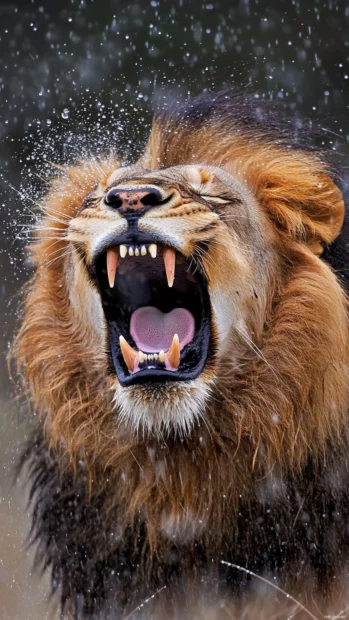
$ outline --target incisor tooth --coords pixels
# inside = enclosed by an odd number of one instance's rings
[[[163,363],[165,362],[165,354],[163,350],[162,349],[159,353],[159,361]]]
[[[112,289],[114,287],[116,271],[118,266],[119,258],[119,250],[116,248],[111,248],[107,250],[106,258],[107,266],[107,270],[109,285]]]
[[[151,244],[148,249],[149,252],[152,258],[156,258],[157,254],[157,245],[155,244]]]
[[[124,245],[120,245],[120,254],[121,258],[125,258],[127,254],[127,247]]]
[[[164,248],[162,252],[166,273],[169,288],[173,286],[175,276],[176,254],[174,249],[170,248]]]
[[[141,248],[141,255],[144,256],[147,254],[147,250],[146,246],[143,245]]]
[[[170,348],[167,352],[167,359],[173,369],[177,369],[180,363],[180,346],[178,334],[175,334]]]
[[[144,363],[145,360],[144,353],[141,351],[138,352],[139,361],[140,363]]]
[[[135,256],[137,256],[137,258],[140,254],[139,248],[137,246],[135,249]]]
[[[128,251],[129,255],[130,256],[134,256],[134,250],[132,246],[130,246]]]
[[[120,336],[119,341],[121,350],[125,363],[127,367],[130,372],[134,372],[135,363],[137,355],[137,353],[127,342],[125,338],[121,335]]]

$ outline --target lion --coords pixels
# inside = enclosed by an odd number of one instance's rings
[[[278,585],[307,603],[316,596],[320,607],[342,590],[349,552],[348,417],[348,310],[341,245],[345,208],[340,182],[324,151],[309,146],[309,136],[267,103],[248,94],[226,91],[204,95],[157,111],[144,151],[133,165],[115,156],[76,162],[52,180],[29,252],[36,270],[25,291],[22,321],[12,352],[34,417],[34,432],[22,458],[29,468],[33,509],[32,537],[37,547],[36,562],[52,572],[52,590],[59,590],[63,616],[78,618],[122,618],[149,596],[166,588],[178,593],[182,604],[180,618],[192,617],[185,607],[186,587],[194,594],[210,578],[218,591],[238,600],[253,581],[236,567],[277,580]]]

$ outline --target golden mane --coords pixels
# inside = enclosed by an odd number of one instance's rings
[[[131,436],[117,419],[111,388],[111,377],[105,352],[95,350],[89,329],[71,312],[68,244],[64,234],[67,223],[80,211],[83,200],[98,184],[105,189],[110,175],[118,166],[115,159],[82,162],[65,170],[52,184],[45,201],[45,210],[38,239],[30,248],[37,271],[26,290],[22,323],[12,353],[44,430],[44,435],[53,453],[75,467],[78,461],[84,461],[90,473],[90,492],[94,495],[118,485],[117,517],[125,526],[145,514],[148,531],[148,545],[157,551],[166,544],[158,534],[164,513],[175,524],[209,523],[210,527],[197,535],[198,540],[210,542],[211,548],[218,547],[242,502],[253,501],[249,491],[254,481],[275,472],[279,475],[297,475],[311,458],[315,469],[348,445],[348,332],[346,295],[331,269],[320,257],[324,247],[336,238],[342,226],[344,214],[343,198],[320,155],[299,147],[288,148],[286,139],[275,141],[267,128],[250,127],[216,109],[211,115],[193,118],[169,113],[156,118],[145,151],[137,165],[153,170],[194,163],[218,166],[235,175],[250,191],[267,217],[266,231],[277,257],[277,279],[271,283],[267,302],[268,314],[258,341],[234,366],[227,355],[221,363],[205,423],[193,429],[191,435],[179,441],[177,437]],[[115,509],[114,493],[109,493],[108,509]],[[169,387],[172,395],[181,388]]]

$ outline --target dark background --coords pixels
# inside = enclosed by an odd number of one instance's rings
[[[1,274],[0,297],[2,326],[0,340],[1,435],[0,440],[0,618],[32,619],[45,617],[47,606],[43,603],[46,584],[30,573],[32,554],[23,548],[28,527],[28,514],[23,487],[12,488],[10,483],[21,440],[25,438],[26,428],[8,380],[6,356],[15,327],[19,302],[18,290],[30,273],[24,254],[26,232],[20,226],[30,223],[35,204],[52,169],[47,159],[61,163],[72,161],[81,155],[94,154],[111,149],[126,157],[132,156],[145,138],[154,105],[162,105],[171,99],[194,95],[205,89],[219,88],[232,84],[255,91],[262,97],[285,102],[291,114],[310,119],[321,131],[323,141],[337,153],[343,167],[347,168],[349,129],[348,107],[349,99],[349,7],[346,1],[288,0],[239,0],[235,1],[153,0],[127,2],[122,0],[32,0],[5,2],[0,2],[0,194],[1,216],[0,261]]]

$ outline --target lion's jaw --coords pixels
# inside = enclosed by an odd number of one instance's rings
[[[240,339],[249,340],[251,332],[257,333],[262,327],[254,317],[264,316],[266,280],[269,268],[257,267],[256,254],[262,256],[262,238],[258,231],[258,213],[253,208],[253,198],[231,176],[218,169],[186,166],[153,173],[137,170],[118,169],[109,179],[106,187],[98,187],[91,197],[92,206],[87,206],[71,223],[68,236],[73,248],[70,263],[70,298],[77,320],[83,320],[99,354],[104,350],[109,373],[109,381],[117,422],[133,432],[174,433],[185,437],[205,413],[206,405],[212,394],[221,361],[227,356],[238,356]],[[160,350],[154,363],[142,364],[137,350],[135,330],[130,334],[131,317],[142,307],[154,306],[160,310],[159,316],[177,311],[177,305],[190,313],[195,329],[188,343],[181,349],[179,366],[175,370],[167,360],[160,362]],[[106,204],[105,197],[109,192],[118,192],[120,187],[131,189],[144,185],[160,189],[169,200],[146,211],[137,222],[137,230],[130,233],[131,223],[113,206]],[[169,248],[176,253],[176,276],[172,287],[168,287],[161,252]],[[117,250],[117,266],[114,288],[108,279],[107,256],[109,249]],[[157,259],[140,253],[143,239],[157,244]],[[124,337],[134,352],[121,351],[119,336]],[[160,291],[146,297],[147,284],[154,286],[154,277]],[[121,255],[125,248],[139,248],[139,256]],[[127,318],[117,308],[130,304],[130,311],[122,309]],[[182,328],[178,316],[173,331]],[[154,349],[142,350],[150,356]],[[139,294],[141,301],[134,299]],[[168,295],[172,299],[166,304]]]

